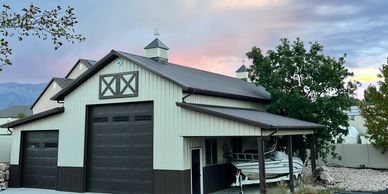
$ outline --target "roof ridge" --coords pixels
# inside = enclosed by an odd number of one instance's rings
[[[167,64],[174,65],[185,68],[192,69],[198,71],[200,71],[206,73],[213,74],[225,77],[232,79],[238,80],[242,82],[247,83],[249,84],[250,83],[243,80],[239,79],[238,78],[226,75],[214,72],[212,72],[196,68],[183,65],[174,63],[166,62],[168,63],[161,63],[155,60],[154,61],[156,62],[165,65]],[[139,55],[129,53],[122,51],[116,50],[112,50],[114,51],[134,56],[139,57],[150,60],[154,60],[147,57]],[[252,82],[251,84],[253,84]]]

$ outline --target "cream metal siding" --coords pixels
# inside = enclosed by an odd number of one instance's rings
[[[153,48],[151,49],[145,49],[145,56],[149,58],[157,57],[161,57],[166,59],[168,58],[167,51],[167,50],[159,48]]]
[[[247,79],[247,82],[249,80],[248,73],[248,71],[244,72],[236,72],[236,78],[241,79]]]
[[[180,87],[164,79],[125,60],[119,59],[124,61],[121,67],[116,66],[116,60],[113,61],[99,72],[86,81],[65,98],[65,111],[64,116],[66,121],[70,121],[62,128],[68,132],[62,134],[60,138],[64,139],[66,145],[62,151],[65,157],[60,159],[61,166],[83,166],[83,158],[85,119],[85,115],[86,105],[115,103],[128,102],[153,101],[154,107],[154,169],[183,169],[182,158],[183,137],[180,137],[180,132],[178,124],[180,119],[179,108],[174,103],[180,101],[182,96],[182,91]],[[109,99],[100,100],[98,95],[99,81],[99,75],[106,74],[124,72],[139,71],[139,92],[137,97]],[[75,148],[82,151],[74,153]]]
[[[44,118],[38,121],[33,122],[29,123],[16,127],[13,129],[12,138],[11,160],[11,164],[19,164],[19,155],[21,139],[21,132],[23,131],[46,130],[57,130],[61,128],[59,127],[66,126],[66,121],[65,123],[62,116],[63,112],[62,114],[52,115],[54,116]],[[59,130],[58,154],[58,166],[59,164],[59,160],[64,158],[63,152],[62,150],[67,146],[65,142],[61,137],[67,131],[61,130]],[[81,150],[80,148],[73,150],[75,154]],[[78,158],[74,158],[75,161]]]
[[[49,86],[42,96],[39,99],[36,103],[32,108],[33,115],[53,108],[62,106],[63,105],[59,103],[49,99],[52,97],[62,89],[54,80]]]
[[[183,117],[182,122],[182,136],[187,137],[203,137],[203,136],[207,137],[228,136],[261,136],[261,128],[257,127],[218,117],[203,113],[201,113],[189,110],[183,109],[182,115]]]
[[[268,105],[256,102],[240,100],[233,99],[227,98],[215,97],[213,96],[199,95],[194,94],[189,96],[184,100],[188,103],[202,104],[209,105],[223,106],[230,107],[246,108],[250,109],[254,109],[262,111],[266,111]],[[184,95],[189,95],[189,93],[184,93]]]
[[[65,78],[70,79],[75,79],[77,78],[88,69],[82,62],[79,62],[69,75]]]

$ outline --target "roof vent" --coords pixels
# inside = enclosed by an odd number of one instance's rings
[[[154,59],[160,62],[167,62],[168,60],[167,52],[169,49],[168,47],[157,38],[156,37],[153,41],[144,48],[146,57]]]
[[[236,78],[246,81],[248,81],[248,72],[247,67],[243,64],[240,68],[236,70]]]

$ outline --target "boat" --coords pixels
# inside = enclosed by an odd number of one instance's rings
[[[259,166],[257,150],[247,150],[243,153],[232,153],[232,159],[231,164],[237,168],[236,177],[236,182],[231,185],[233,186],[238,186],[250,184],[260,184],[259,175]],[[265,153],[265,170],[266,182],[276,182],[289,180],[289,170],[288,155],[281,151],[275,151],[274,150]],[[302,171],[304,165],[301,159],[297,157],[293,157],[293,175],[295,179],[300,179]]]

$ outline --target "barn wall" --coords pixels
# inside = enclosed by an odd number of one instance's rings
[[[39,99],[34,106],[32,110],[34,115],[35,114],[54,108],[63,106],[60,104],[56,101],[50,100],[51,96],[52,97],[62,89],[54,80],[49,86],[42,96]]]
[[[260,103],[251,101],[247,101],[234,99],[217,97],[212,96],[200,95],[195,94],[187,97],[185,100],[188,103],[204,104],[209,105],[232,107],[244,108],[253,109],[264,111],[267,109],[267,105]],[[188,93],[184,93],[184,95],[188,95]]]
[[[71,79],[75,79],[85,72],[87,69],[88,71],[88,69],[85,64],[84,64],[81,62],[79,62],[73,70],[66,78]]]
[[[83,167],[84,163],[84,149],[86,106],[89,105],[131,102],[153,101],[154,109],[154,154],[153,161],[154,169],[165,170],[183,170],[188,169],[184,159],[187,153],[185,153],[187,146],[184,146],[184,136],[256,136],[260,134],[260,129],[252,126],[204,114],[183,109],[180,107],[176,106],[176,102],[181,102],[184,95],[182,89],[177,85],[124,59],[115,59],[109,64],[82,84],[71,93],[65,97],[64,104],[65,112],[58,115],[47,118],[17,127],[14,135],[12,156],[11,160],[13,164],[18,164],[19,158],[20,134],[20,130],[44,130],[59,129],[59,143],[58,166],[65,167]],[[138,70],[139,74],[139,88],[137,97],[109,99],[99,99],[99,75],[104,74],[118,73]],[[190,102],[206,104],[225,105],[249,108],[259,108],[263,105],[255,105],[255,103],[214,97],[207,97],[194,95]],[[120,66],[115,65],[117,60],[122,60],[123,64]]]

